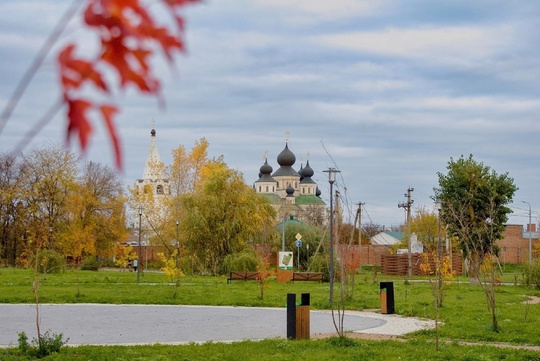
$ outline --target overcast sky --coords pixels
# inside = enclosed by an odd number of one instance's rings
[[[415,207],[433,208],[433,187],[437,187],[437,172],[445,172],[448,160],[470,155],[499,173],[509,173],[519,188],[515,196],[509,223],[526,225],[530,202],[534,222],[540,217],[540,97],[540,1],[515,1],[451,0],[446,1],[276,0],[209,0],[186,10],[188,54],[179,57],[174,70],[158,62],[167,108],[161,109],[155,98],[140,96],[131,91],[114,96],[123,109],[118,117],[125,167],[122,178],[129,185],[142,176],[149,145],[153,118],[156,122],[157,142],[162,160],[167,164],[171,161],[170,151],[182,144],[189,149],[203,136],[210,142],[209,157],[222,155],[229,166],[242,172],[248,185],[254,183],[267,151],[269,164],[277,169],[276,157],[285,145],[285,133],[289,131],[289,147],[297,157],[296,169],[308,159],[326,202],[330,194],[325,169],[336,167],[342,171],[336,186],[353,213],[357,202],[365,202],[363,220],[389,226],[403,223],[405,211],[397,206],[410,186]],[[2,0],[0,7],[0,104],[2,108],[41,44],[71,2],[61,0]],[[0,137],[0,152],[9,152],[59,94],[54,51],[41,69]],[[112,149],[101,125],[97,123],[87,159],[113,165]],[[27,150],[48,141],[64,139],[65,120],[61,113],[36,136]],[[61,42],[84,39],[85,51],[91,54],[94,41],[74,20]]]

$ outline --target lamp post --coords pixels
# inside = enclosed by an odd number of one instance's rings
[[[282,252],[285,252],[285,233],[286,215],[285,205],[286,203],[286,199],[284,196],[282,199],[283,218],[282,233]]]
[[[176,258],[176,268],[178,268],[179,262],[179,245],[178,232],[179,222],[177,218],[176,223],[176,245],[177,249]]]
[[[138,254],[137,265],[138,263],[137,272],[137,282],[139,282],[140,278],[140,270],[141,246],[141,226],[143,209],[142,206],[139,206],[138,210],[139,218],[139,226],[138,245]]]
[[[529,214],[528,212],[529,218],[529,220],[527,228],[529,237],[528,236],[529,240],[528,246],[529,250],[529,255],[528,259],[530,265],[532,261],[532,249],[531,230],[531,206],[529,202],[523,201],[522,202],[528,205],[529,209]]]
[[[145,234],[145,270],[149,269],[148,268],[148,236],[149,235]]]
[[[437,253],[439,261],[439,263],[442,257],[442,247],[441,228],[441,222],[440,217],[442,205],[441,201],[437,199],[435,203],[438,213],[438,234]]]
[[[330,236],[329,240],[330,244],[330,260],[329,267],[330,289],[330,307],[333,308],[334,274],[334,255],[333,224],[334,215],[333,212],[333,185],[335,182],[335,177],[336,173],[340,173],[340,171],[334,168],[330,168],[324,172],[328,173],[329,178],[330,190]]]

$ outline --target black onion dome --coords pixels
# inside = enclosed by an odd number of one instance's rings
[[[264,165],[261,166],[260,170],[260,174],[263,175],[269,175],[271,174],[273,170],[272,166],[269,165],[266,158]]]
[[[314,171],[313,170],[310,166],[309,164],[309,160],[308,160],[305,167],[303,168],[302,173],[301,173],[303,177],[312,177],[314,175]]]
[[[286,142],[285,149],[278,155],[277,159],[277,163],[281,166],[293,166],[296,160],[296,158],[294,154],[289,150],[288,145]]]
[[[286,190],[287,196],[293,196],[294,192],[294,187],[293,189],[292,185],[289,184],[289,185]]]
[[[320,189],[319,189],[317,185],[316,192],[316,196],[319,197],[320,197],[322,193]]]
[[[300,168],[298,172],[298,173],[300,176],[300,180],[301,182],[304,178],[304,174],[303,173],[304,169],[302,163],[300,167]]]
[[[155,136],[156,134],[156,133],[155,129],[152,129],[151,132],[151,136]]]

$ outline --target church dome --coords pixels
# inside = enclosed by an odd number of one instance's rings
[[[281,166],[293,166],[296,160],[296,158],[294,154],[289,150],[288,145],[286,142],[285,149],[278,155],[277,159],[277,163]]]
[[[152,137],[156,136],[156,132],[155,129],[152,129],[151,132],[151,136],[154,136]]]
[[[316,190],[316,196],[319,197],[320,197],[322,193],[320,189],[317,187]]]
[[[308,160],[305,167],[303,169],[301,175],[304,177],[312,177],[314,175],[314,171],[313,170],[310,166],[309,164],[309,160]]]
[[[267,159],[266,159],[264,164],[260,167],[260,176],[263,175],[270,175],[274,169],[268,164]]]
[[[290,183],[286,190],[287,196],[292,197],[294,194],[294,189]]]

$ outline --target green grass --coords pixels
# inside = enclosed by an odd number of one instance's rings
[[[115,360],[132,360],[143,361],[147,360],[172,361],[185,360],[218,361],[259,360],[257,361],[274,360],[286,361],[291,360],[315,360],[320,361],[331,360],[335,361],[344,360],[406,360],[416,361],[425,360],[531,360],[540,360],[540,353],[533,351],[506,349],[500,349],[488,346],[465,346],[452,343],[441,345],[440,351],[436,352],[433,344],[421,341],[400,342],[396,341],[372,341],[342,340],[335,338],[320,340],[294,341],[273,339],[256,342],[247,341],[229,344],[217,343],[207,343],[200,345],[167,346],[161,345],[127,347],[121,346],[82,346],[74,348],[65,348],[59,353],[48,356],[42,360],[98,360],[102,361]],[[19,353],[17,349],[0,350],[0,359],[19,361],[28,360]]]
[[[441,352],[435,353],[434,341],[435,333],[431,330],[408,335],[406,342],[390,341],[381,342],[357,341],[344,345],[335,340],[292,341],[284,340],[271,340],[230,344],[214,344],[175,346],[104,347],[80,347],[63,349],[61,353],[45,360],[173,360],[264,360],[269,359],[292,360],[330,359],[337,360],[369,360],[396,359],[398,354],[402,360],[522,360],[540,360],[540,353],[507,349],[501,350],[486,346],[458,346],[457,341],[509,343],[515,345],[540,345],[540,334],[537,326],[540,322],[540,304],[523,303],[530,296],[540,296],[540,291],[512,285],[502,286],[496,292],[500,333],[491,332],[491,323],[485,297],[479,286],[471,285],[463,278],[447,286],[443,307],[439,310],[441,346]],[[287,293],[310,293],[312,309],[328,309],[329,283],[303,282],[280,284],[270,280],[264,300],[259,299],[259,290],[257,282],[236,281],[228,285],[225,277],[186,277],[182,279],[177,298],[173,299],[173,289],[162,273],[147,273],[141,276],[140,283],[136,283],[136,274],[132,272],[93,271],[67,272],[42,276],[39,301],[46,303],[180,304],[191,305],[223,305],[284,307]],[[394,281],[396,314],[426,318],[434,318],[433,300],[430,285],[421,278],[408,282],[405,278],[380,276],[375,282],[369,272],[356,277],[354,299],[347,301],[346,308],[350,310],[379,309],[379,281]],[[33,303],[32,286],[33,275],[31,270],[1,268],[0,273],[0,303]],[[15,349],[0,350],[0,359],[26,360]]]

